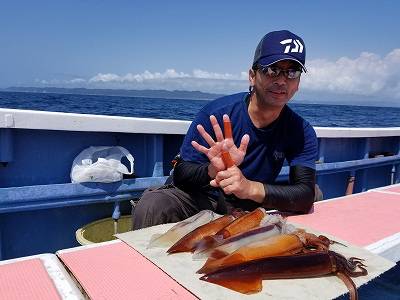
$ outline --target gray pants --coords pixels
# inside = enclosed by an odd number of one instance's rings
[[[189,194],[171,184],[167,184],[160,187],[150,188],[145,191],[139,201],[132,209],[132,226],[133,230],[139,229],[161,224],[178,222],[194,215],[202,210],[208,209],[216,212],[220,214],[224,214],[232,212],[236,208],[240,208],[247,211],[253,210],[261,205],[252,201],[237,199],[231,202],[224,199],[216,200],[202,193],[196,194]],[[323,200],[322,192],[316,184],[316,190],[315,201]]]
[[[134,230],[160,224],[178,222],[196,214],[200,211],[206,209],[217,211],[218,201],[204,195],[205,194],[194,195],[190,195],[182,190],[170,184],[159,187],[146,189],[138,202],[132,209],[132,228]]]

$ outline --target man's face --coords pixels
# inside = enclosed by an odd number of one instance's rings
[[[299,69],[299,65],[295,62],[290,60],[282,60],[270,66],[272,70],[284,70],[274,77],[268,74],[265,68],[264,72],[258,68],[256,71],[250,70],[249,75],[250,84],[254,86],[254,91],[260,105],[279,107],[283,107],[294,95],[297,91],[299,86],[300,77],[292,79],[287,78],[284,71],[289,70],[294,70]]]

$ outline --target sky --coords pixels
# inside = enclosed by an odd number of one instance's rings
[[[258,41],[269,31],[287,29],[302,37],[305,42],[307,54],[306,64],[308,72],[302,75],[300,89],[297,98],[315,102],[352,101],[357,104],[383,106],[400,106],[400,1],[393,0],[335,1],[269,1],[265,0],[243,1],[208,0],[196,1],[100,1],[85,0],[55,1],[0,1],[0,88],[15,86],[108,88],[185,90],[227,94],[248,90],[248,72]]]

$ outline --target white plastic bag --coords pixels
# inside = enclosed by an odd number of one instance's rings
[[[71,169],[71,180],[73,183],[88,182],[99,182],[108,183],[122,180],[124,174],[133,174],[134,170],[134,159],[127,149],[119,146],[92,146],[82,151],[74,160]],[[125,165],[121,163],[121,159],[125,156],[130,163],[130,172]]]

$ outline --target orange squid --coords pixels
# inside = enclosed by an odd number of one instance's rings
[[[224,128],[225,139],[233,139],[232,130],[231,122],[227,119],[224,118],[223,122]],[[222,154],[222,159],[227,169],[228,168],[229,168],[235,165],[235,164],[229,152],[224,150],[223,150],[221,156]]]
[[[230,121],[228,118],[224,118],[223,120],[224,130],[224,134],[226,139],[229,138],[233,138],[231,122]]]
[[[226,226],[220,230],[214,235],[211,235],[200,240],[196,247],[196,252],[201,252],[215,247],[221,244],[223,240],[230,237],[250,230],[259,226],[264,218],[268,216],[264,208],[258,208],[253,211],[249,213],[243,214],[231,223]]]
[[[242,216],[222,229],[216,233],[216,237],[217,236],[221,235],[224,239],[236,234],[241,233],[256,227],[260,225],[261,221],[267,216],[267,214],[264,208],[259,207],[251,212]]]
[[[147,248],[158,247],[169,247],[171,246],[188,233],[192,231],[198,227],[210,222],[211,221],[216,218],[216,214],[210,210],[203,210],[195,215],[184,220],[179,222],[163,234],[154,234],[151,239]]]
[[[262,280],[273,279],[282,279],[309,278],[330,275],[336,275],[345,283],[350,292],[350,299],[354,300],[358,300],[357,289],[350,277],[356,277],[368,274],[362,259],[353,257],[347,260],[344,256],[332,251],[315,251],[311,252],[293,255],[269,257],[257,260],[247,262],[237,265],[225,267],[205,275],[200,278],[201,280],[216,284],[244,294],[250,294],[262,291]]]
[[[326,237],[319,238],[313,234],[307,233],[303,230],[299,230],[290,234],[283,234],[270,237],[264,240],[253,242],[241,247],[235,251],[228,255],[218,259],[209,258],[201,269],[196,272],[199,273],[209,273],[225,267],[235,265],[246,262],[267,257],[296,254],[303,251],[308,247],[315,248],[323,252],[328,250],[331,242]]]
[[[197,243],[204,238],[208,236],[213,235],[229,224],[235,220],[235,216],[231,215],[225,215],[212,221],[199,227],[185,235],[167,250],[168,254],[183,252],[193,252],[196,248]]]

